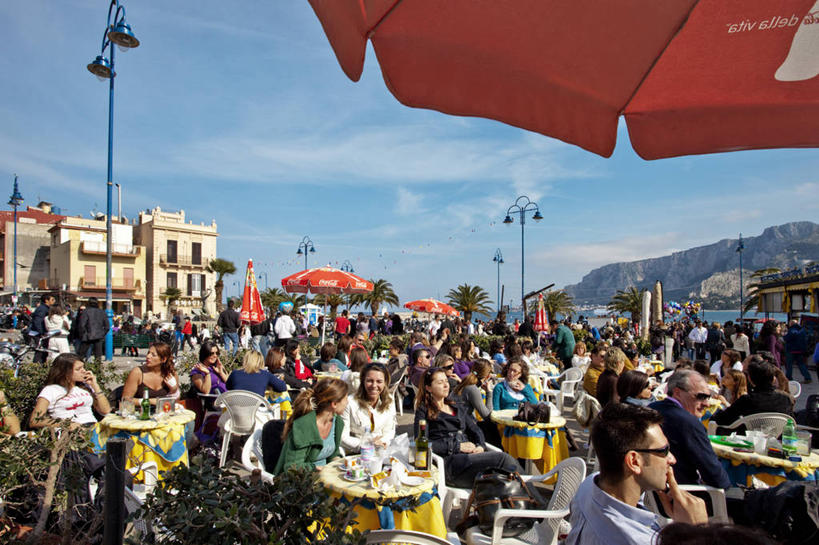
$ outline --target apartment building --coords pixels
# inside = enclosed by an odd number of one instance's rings
[[[210,224],[186,222],[184,209],[177,212],[164,211],[158,207],[140,213],[134,232],[135,242],[146,248],[146,276],[147,280],[146,299],[147,308],[156,316],[167,319],[169,314],[167,297],[163,297],[168,287],[180,289],[181,295],[174,306],[186,314],[196,315],[200,314],[215,315],[216,309],[214,292],[215,274],[208,272],[207,266],[216,256],[218,231],[215,219]]]
[[[65,218],[65,216],[53,213],[50,203],[42,202],[35,207],[18,210],[17,217],[17,292],[47,289],[49,276],[50,236],[49,229],[56,223]],[[14,214],[12,210],[0,211],[0,274],[2,278],[3,291],[9,293],[14,290]]]

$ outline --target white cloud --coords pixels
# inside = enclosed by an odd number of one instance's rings
[[[411,215],[419,211],[420,206],[422,199],[422,195],[419,193],[413,193],[403,187],[397,187],[397,201],[395,209],[396,213],[403,216]]]

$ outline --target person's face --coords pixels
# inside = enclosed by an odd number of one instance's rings
[[[590,357],[591,361],[591,365],[596,368],[601,369],[604,367],[604,362],[607,352],[604,350],[596,354],[593,352]]]
[[[729,366],[730,364],[730,359],[724,352],[721,356],[721,361],[723,366]]]
[[[430,367],[431,362],[431,358],[430,353],[426,351],[423,351],[417,355],[417,361],[416,366],[426,368]]]
[[[461,348],[457,346],[452,348],[451,353],[452,357],[457,360],[461,358],[462,357]]]
[[[696,373],[689,376],[690,385],[687,391],[676,387],[674,396],[681,404],[685,410],[699,418],[702,416],[705,410],[709,406],[711,395],[711,391],[705,379],[700,375]]]
[[[294,360],[299,360],[300,358],[300,347],[296,347],[295,349],[291,351],[291,358]]]
[[[727,389],[730,390],[734,388],[734,381],[733,377],[729,374],[727,374],[723,376],[722,381],[722,386]]]
[[[159,362],[160,359],[156,351],[155,347],[150,347],[146,356],[146,365],[151,365]]]
[[[435,372],[431,378],[426,388],[435,401],[440,401],[446,398],[449,393],[449,382],[444,372]]]
[[[391,357],[395,357],[399,355],[400,353],[399,349],[395,347],[391,346],[390,348],[389,346],[389,353]]]
[[[55,298],[53,297],[47,297],[44,299],[44,303],[48,306],[53,306],[55,302]]]
[[[618,365],[617,372],[618,375],[622,374],[623,370],[625,367],[625,363],[624,361],[620,361]]]
[[[507,380],[512,381],[519,380],[522,374],[522,370],[520,365],[516,363],[512,363],[514,364],[510,364],[507,370]]]
[[[80,360],[75,361],[73,366],[72,373],[71,382],[84,382],[86,379],[86,371],[84,368],[84,361]]]
[[[669,468],[673,466],[676,462],[674,455],[669,451],[664,457],[661,453],[639,452],[637,454],[642,460],[641,471],[637,476],[637,480],[642,490],[665,490],[667,483],[667,477]],[[665,447],[669,444],[668,440],[663,433],[660,425],[654,424],[646,430],[646,441],[644,449],[660,449]]]
[[[370,402],[374,402],[378,400],[381,394],[386,387],[384,374],[377,370],[369,370],[365,376],[364,381],[364,387],[367,397]]]
[[[582,356],[584,356],[586,352],[586,348],[584,343],[583,345],[582,343],[577,345],[577,349],[576,351],[577,355]]]
[[[343,414],[347,406],[348,402],[348,398],[345,396],[339,401],[333,402],[332,407],[335,414],[339,415]]]
[[[365,340],[365,335],[362,333],[358,333],[355,338],[357,344],[363,344]]]
[[[637,398],[640,399],[650,399],[651,395],[651,388],[650,383],[646,383],[646,385],[643,389],[638,395]]]
[[[209,367],[214,365],[217,363],[219,356],[219,348],[215,346],[211,348],[211,352],[208,354],[203,363]]]

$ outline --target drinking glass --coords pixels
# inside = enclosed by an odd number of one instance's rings
[[[797,440],[796,445],[797,450],[797,454],[801,456],[810,456],[811,452],[812,436],[811,432],[805,431],[796,431]]]
[[[131,399],[122,399],[120,403],[120,410],[123,417],[130,417],[134,415],[135,407],[134,401]]]

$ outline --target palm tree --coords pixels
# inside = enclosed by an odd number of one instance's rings
[[[350,294],[346,296],[345,303],[349,312],[352,306],[353,307],[360,305],[364,303],[364,294]]]
[[[268,288],[260,293],[260,296],[263,306],[273,309],[277,308],[279,303],[288,296],[279,288]]]
[[[167,303],[169,310],[169,314],[173,314],[174,310],[173,309],[174,303],[183,295],[180,289],[173,287],[167,287],[164,293],[161,293],[159,297]]]
[[[361,301],[369,306],[373,315],[377,312],[381,304],[384,303],[395,305],[399,305],[399,300],[392,287],[391,283],[383,279],[374,280],[370,279],[373,284],[373,290],[370,292],[361,296]]]
[[[489,305],[492,301],[489,295],[484,289],[479,286],[471,286],[467,284],[463,284],[454,289],[450,289],[447,295],[447,300],[455,309],[464,313],[464,317],[467,322],[471,321],[472,313],[476,312],[488,315],[493,311]]]
[[[344,304],[344,298],[339,294],[319,294],[314,299],[314,303],[318,305],[327,305],[330,309],[330,319],[335,319],[337,312],[337,308],[343,304]]]
[[[236,268],[233,262],[219,258],[212,259],[207,267],[207,271],[213,273],[217,274],[217,280],[214,285],[214,287],[216,294],[216,300],[217,312],[221,312],[224,308],[222,301],[222,297],[224,286],[223,279],[225,275],[236,273]]]
[[[618,290],[606,307],[609,309],[621,313],[629,312],[633,322],[639,323],[641,318],[643,293],[647,290],[643,289],[638,289],[633,286],[631,286],[625,290]]]
[[[564,290],[549,290],[544,296],[544,308],[548,317],[549,323],[554,323],[558,313],[565,316],[571,314],[576,309],[572,297]]]
[[[306,294],[290,293],[284,293],[280,301],[281,302],[288,302],[292,303],[295,309],[297,309],[302,306],[310,302]]]
[[[759,297],[758,290],[761,278],[766,275],[773,274],[781,272],[781,269],[773,267],[755,270],[749,277],[757,281],[747,284],[747,297],[744,301],[743,310],[745,312],[749,312],[758,308],[759,302]]]

